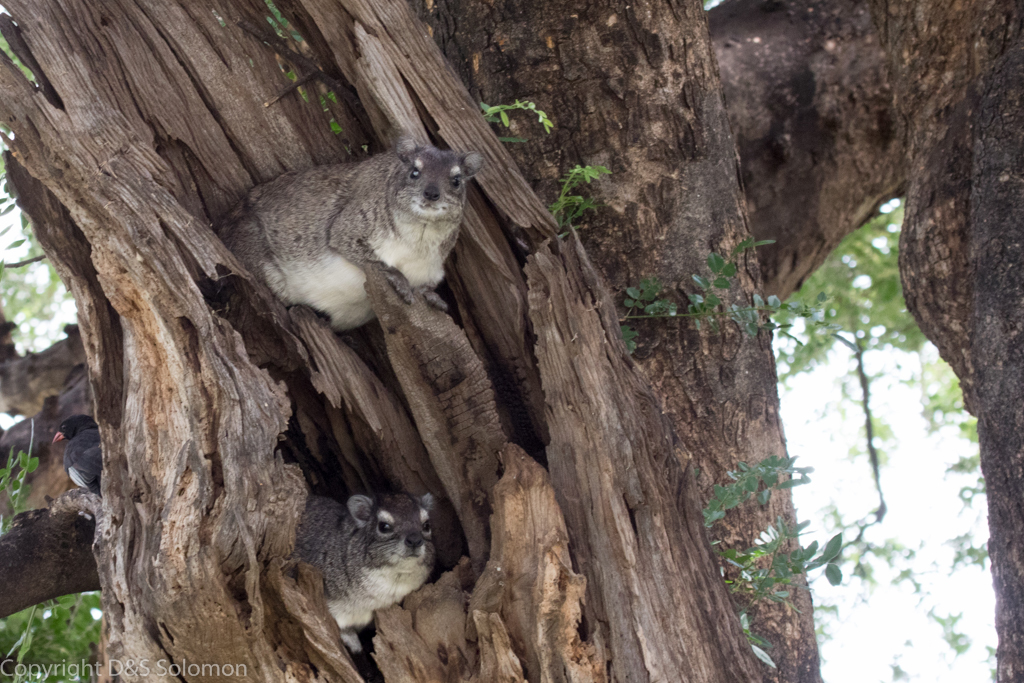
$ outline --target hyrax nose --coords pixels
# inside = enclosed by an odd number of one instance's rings
[[[409,547],[414,549],[420,547],[424,542],[422,537],[420,533],[412,533],[405,537],[405,544]]]
[[[432,201],[436,201],[440,196],[440,191],[436,185],[431,184],[425,188],[424,192],[424,196],[427,200]]]

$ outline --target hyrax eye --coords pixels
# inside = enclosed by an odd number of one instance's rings
[[[390,533],[392,530],[392,525],[386,522],[381,521],[378,525],[378,531],[383,534]]]
[[[410,178],[413,179],[417,179],[420,175],[420,171],[416,169],[413,169],[410,173]]]
[[[426,533],[430,533],[431,529],[431,525],[429,521],[423,523],[422,528],[422,532],[426,534]]]
[[[460,186],[461,182],[461,178],[460,176],[456,176],[451,179],[451,183],[453,187],[457,188]]]

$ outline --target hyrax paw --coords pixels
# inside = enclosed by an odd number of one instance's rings
[[[448,312],[448,304],[433,290],[424,288],[420,290],[426,302],[435,308],[446,313]]]
[[[363,650],[362,645],[358,636],[354,631],[341,631],[341,640],[351,653],[356,654],[361,653]]]
[[[401,272],[394,268],[390,268],[385,271],[385,276],[396,292],[408,305],[414,303],[414,291],[407,279]]]

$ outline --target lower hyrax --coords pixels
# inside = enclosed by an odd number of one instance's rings
[[[318,568],[323,573],[325,594],[330,611],[340,627],[342,640],[353,654],[363,651],[357,633],[372,622],[374,611],[398,603],[408,594],[422,586],[433,568],[435,553],[428,514],[434,502],[430,493],[420,497],[402,493],[379,496],[375,499],[361,495],[353,495],[344,506],[330,498],[310,496],[298,527],[294,556]]]
[[[220,234],[229,249],[286,304],[305,304],[328,315],[335,330],[347,330],[363,325],[375,317],[364,287],[364,267],[376,261],[384,264],[389,282],[408,304],[413,302],[415,292],[423,294],[430,303],[446,311],[446,305],[433,290],[444,278],[443,263],[456,242],[465,204],[466,182],[480,170],[484,159],[479,153],[443,151],[404,136],[392,150],[361,162],[317,167],[301,172],[291,172],[255,188],[224,220]]]

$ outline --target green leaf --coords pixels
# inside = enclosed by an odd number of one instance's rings
[[[826,577],[831,585],[836,586],[842,582],[842,572],[838,565],[830,563],[826,566],[825,573]]]
[[[720,274],[725,277],[731,278],[735,275],[737,271],[737,267],[735,263],[729,262],[724,267]]]
[[[727,289],[731,286],[731,282],[727,279],[723,277],[719,277],[714,280],[713,284],[716,288],[723,289]]]
[[[725,262],[723,258],[713,251],[707,258],[707,264],[713,273],[718,274],[722,271],[725,266]]]
[[[760,308],[765,307],[765,302],[759,294],[755,293],[753,296],[753,303],[755,307]]]
[[[768,306],[774,309],[778,309],[781,305],[780,299],[775,295],[769,295],[767,302]]]
[[[771,488],[766,488],[757,494],[757,499],[760,505],[764,505],[768,503],[770,499],[771,493]]]
[[[817,296],[817,302],[822,303],[824,303],[828,298],[825,292],[820,292]]]
[[[639,335],[639,333],[629,325],[620,325],[620,331],[624,342],[629,353],[632,354],[635,350],[637,346],[635,340]]]
[[[10,249],[16,248],[22,245],[27,240],[23,239],[19,239],[9,245],[7,248]]]
[[[764,650],[759,647],[755,645],[751,644],[752,651],[754,652],[755,656],[759,659],[764,663],[773,668],[777,668],[776,664],[775,664],[771,658]]]
[[[629,287],[625,290],[628,296],[633,299],[641,299],[641,293],[639,289],[635,287]]]
[[[710,282],[705,278],[699,275],[694,274],[692,277],[698,286],[705,291],[711,288]]]
[[[515,137],[499,137],[499,142],[514,143],[524,143],[529,141],[525,138]]]
[[[826,562],[830,562],[840,553],[842,546],[842,533],[837,534],[829,540],[821,554],[821,559]]]
[[[743,252],[753,244],[753,238],[747,238],[735,246],[732,251],[731,254],[733,257]]]
[[[642,298],[648,301],[652,301],[655,299],[662,288],[662,284],[657,277],[648,277],[640,281],[641,296],[634,298]]]
[[[744,329],[747,334],[752,337],[756,337],[759,329],[757,323],[748,322],[744,324]]]

